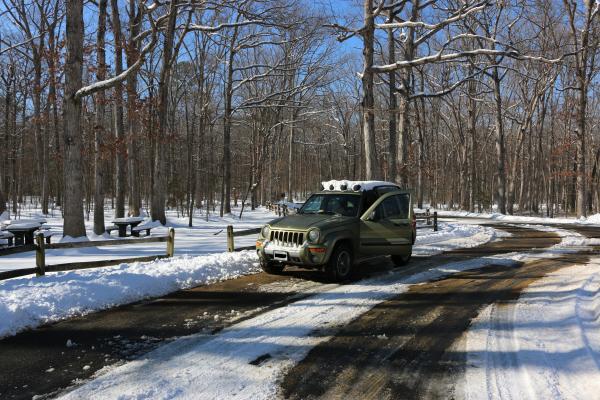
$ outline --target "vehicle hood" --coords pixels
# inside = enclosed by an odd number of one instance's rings
[[[300,214],[296,215],[291,215],[274,220],[269,223],[270,227],[274,229],[305,230],[313,227],[322,229],[327,227],[328,224],[337,225],[353,222],[356,218],[336,215],[318,214]]]

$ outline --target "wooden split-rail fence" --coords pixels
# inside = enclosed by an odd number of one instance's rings
[[[0,271],[0,280],[9,279],[34,274],[37,276],[43,276],[47,272],[55,272],[76,270],[103,267],[125,263],[151,261],[173,257],[174,253],[175,239],[175,230],[170,228],[167,236],[146,237],[139,239],[107,240],[48,244],[44,242],[44,237],[41,233],[36,236],[36,243],[32,245],[27,245],[9,248],[0,250],[0,256],[35,251],[36,255],[36,266],[32,268],[4,271]],[[46,263],[46,250],[67,249],[106,246],[118,246],[134,244],[153,243],[159,243],[166,242],[166,253],[162,254],[140,257],[121,259],[79,262],[48,265]]]
[[[425,226],[418,226],[417,229],[433,228],[434,231],[438,231],[438,216],[437,211],[430,213],[428,208],[425,212],[419,213],[414,213],[417,221],[425,222]]]
[[[289,209],[287,205],[286,204],[282,204],[272,203],[270,202],[266,204],[267,209],[268,209],[272,212],[276,213],[279,217],[283,216],[287,216],[289,213]]]
[[[246,250],[255,250],[256,246],[252,246],[240,247],[236,248],[235,245],[234,238],[237,237],[253,235],[259,234],[262,228],[257,228],[238,231],[234,231],[234,230],[232,225],[227,225],[227,242],[228,252],[234,252]]]

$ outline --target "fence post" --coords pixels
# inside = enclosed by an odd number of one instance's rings
[[[227,236],[228,252],[233,252],[235,251],[234,242],[233,227],[232,225],[228,225],[227,228]]]
[[[44,234],[40,232],[36,236],[36,276],[45,276],[45,251]]]
[[[175,229],[171,227],[168,231],[167,246],[167,257],[173,257],[174,255],[175,235]]]
[[[427,225],[431,225],[431,215],[429,207],[428,209],[427,207],[425,215],[426,217],[426,223]]]
[[[434,213],[434,231],[438,231],[438,214],[436,210]]]

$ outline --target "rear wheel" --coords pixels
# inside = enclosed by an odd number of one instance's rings
[[[333,252],[326,267],[326,271],[330,279],[337,282],[348,280],[351,276],[353,271],[353,256],[352,249],[347,245],[343,244],[336,247]]]
[[[411,254],[410,253],[407,255],[392,255],[391,257],[392,261],[395,265],[399,267],[408,264],[411,258]]]
[[[273,274],[277,275],[282,273],[285,267],[283,264],[269,261],[261,259],[260,264],[261,267],[263,271],[269,274]]]

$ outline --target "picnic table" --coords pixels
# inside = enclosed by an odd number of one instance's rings
[[[42,218],[31,218],[29,219],[23,219],[13,220],[9,219],[3,220],[0,221],[0,224],[3,229],[8,226],[15,224],[36,223],[40,226],[46,223],[46,219]]]
[[[9,247],[13,245],[14,236],[12,233],[5,231],[0,231],[0,239],[7,240],[7,243]]]
[[[34,232],[40,229],[42,223],[37,221],[29,222],[13,221],[12,223],[3,228],[3,230],[7,231],[14,235],[15,245],[34,244]]]
[[[131,225],[131,229],[135,228],[138,225],[145,219],[142,217],[128,217],[124,218],[115,218],[112,222],[118,229],[118,237],[127,237],[127,227]]]

